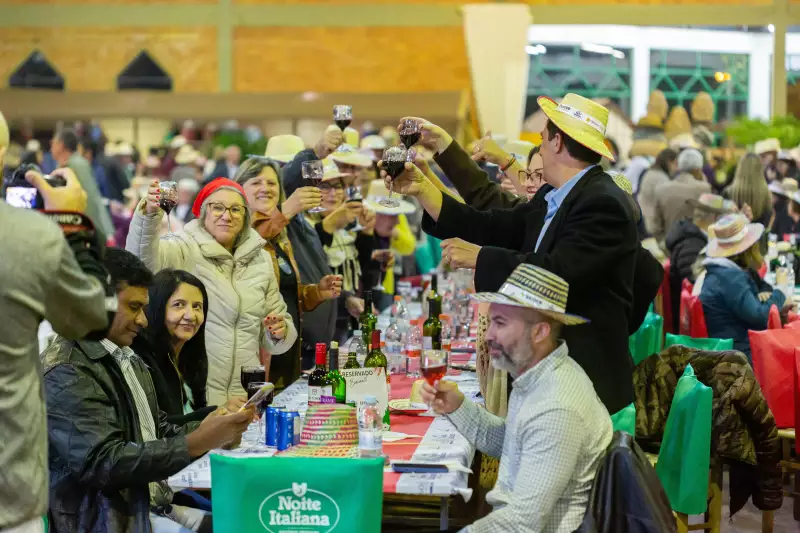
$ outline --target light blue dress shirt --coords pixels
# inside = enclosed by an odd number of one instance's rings
[[[534,252],[538,251],[541,242],[552,220],[563,202],[569,193],[585,174],[596,165],[592,165],[579,172],[559,188],[550,191],[544,196],[547,203],[547,210],[543,226],[539,235]]]

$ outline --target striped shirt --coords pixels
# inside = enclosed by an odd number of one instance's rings
[[[448,417],[465,437],[484,453],[500,458],[497,483],[486,499],[494,508],[493,512],[464,529],[461,533],[572,533],[578,528],[586,510],[595,474],[604,457],[612,435],[611,417],[598,397],[588,376],[568,354],[567,344],[562,341],[555,351],[514,380],[506,419],[497,417],[467,400]]]
[[[108,339],[104,339],[100,341],[103,346],[114,359],[121,370],[127,386],[133,398],[141,434],[144,442],[148,442],[158,440],[156,425],[147,396],[132,366],[131,361],[139,356],[129,347],[120,347]],[[162,481],[149,484],[151,504],[157,506],[169,504],[172,499],[172,493],[167,484]]]

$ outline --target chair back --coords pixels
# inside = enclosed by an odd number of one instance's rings
[[[674,345],[681,345],[700,350],[709,351],[724,351],[733,349],[733,339],[699,338],[694,338],[682,335],[673,335],[668,333],[665,340],[664,349]]]
[[[662,303],[662,315],[664,319],[664,331],[668,333],[673,333],[674,326],[673,323],[673,300],[672,295],[673,291],[671,275],[671,262],[668,258],[663,265],[664,271],[664,276],[659,291]]]
[[[680,334],[695,338],[707,338],[708,334],[702,305],[699,296],[693,296],[691,291],[684,288],[681,294],[680,317]]]
[[[751,348],[752,365],[755,376],[762,390],[767,403],[774,416],[777,428],[782,429],[794,427],[795,421],[795,407],[794,372],[796,347],[800,346],[800,330],[792,328],[748,331]]]
[[[653,312],[648,312],[641,326],[634,334],[629,337],[629,349],[635,365],[651,355],[660,352],[663,344],[663,332],[665,321],[663,317]]]

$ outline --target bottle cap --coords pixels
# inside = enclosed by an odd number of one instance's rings
[[[325,343],[317,343],[315,350],[315,360],[316,364],[324,366],[327,361],[327,352]]]
[[[339,343],[336,341],[331,341],[330,346],[331,349],[338,349],[339,347]]]
[[[394,297],[394,301],[401,301],[402,299],[403,298],[399,295],[395,295]]]
[[[440,320],[445,320],[449,321],[450,319],[450,315],[448,314],[440,314],[439,316]]]
[[[380,345],[380,340],[381,330],[375,330],[372,332],[371,343],[373,347],[379,347]]]
[[[356,336],[360,336],[362,332],[361,331],[360,329],[357,329],[353,331],[353,335]]]

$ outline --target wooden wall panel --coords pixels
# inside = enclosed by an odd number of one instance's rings
[[[242,92],[276,92],[299,91],[378,93],[393,93],[461,90],[469,87],[469,71],[462,27],[413,27],[291,28],[285,27],[255,28],[241,27],[235,29],[233,66],[234,90]]]
[[[174,91],[179,92],[217,92],[218,85],[216,28],[192,28],[170,27],[135,28],[118,27],[100,28],[8,28],[3,30],[3,37],[0,41],[0,84],[6,87],[9,74],[35,49],[40,49],[65,79],[67,91],[105,91],[116,90],[116,76],[141,50],[146,49],[172,77]]]
[[[564,6],[569,5],[573,6],[582,5],[634,5],[638,6],[657,5],[665,5],[688,6],[711,5],[729,6],[734,5],[747,5],[752,6],[771,5],[773,0],[518,0],[531,5]]]
[[[142,5],[164,4],[164,0],[0,0],[0,5],[60,5],[64,6],[69,5]],[[219,0],[168,0],[172,4],[215,4]]]

